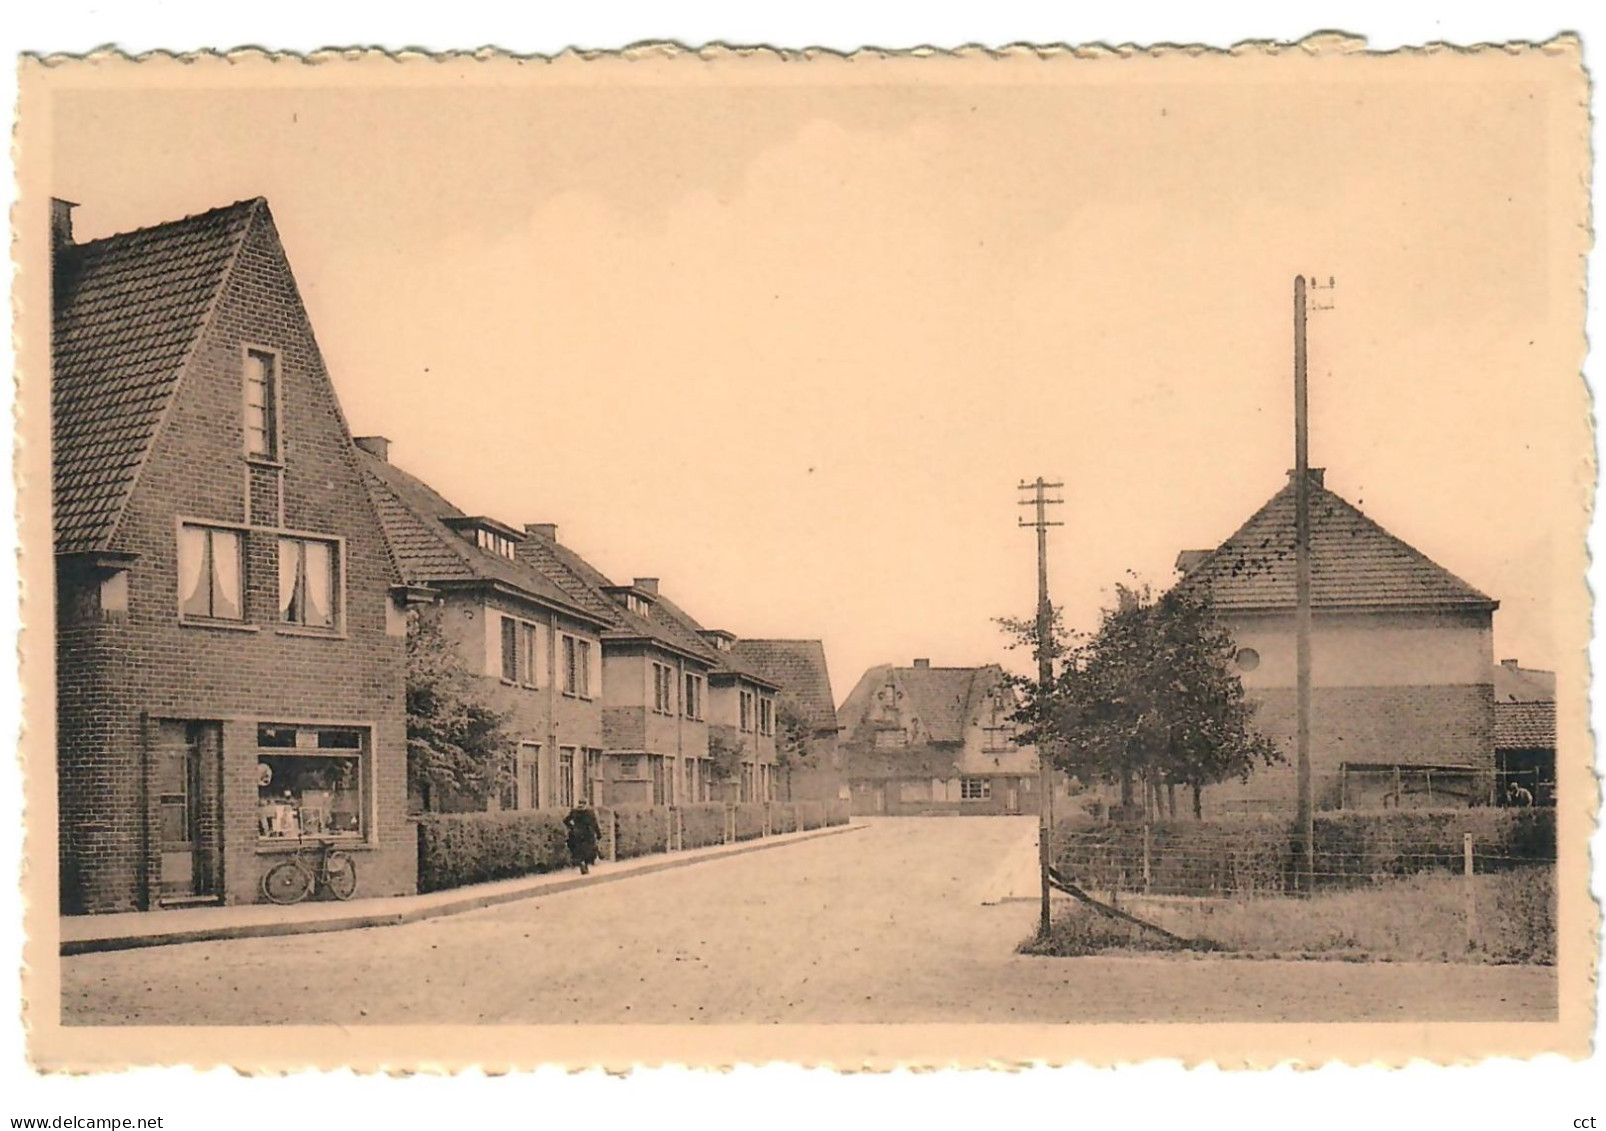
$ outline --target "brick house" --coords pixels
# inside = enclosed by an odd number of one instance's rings
[[[610,622],[569,597],[543,574],[518,559],[517,546],[527,535],[489,517],[468,515],[423,482],[390,462],[390,442],[381,436],[356,439],[370,492],[405,582],[435,593],[434,614],[467,668],[478,676],[490,705],[506,715],[511,736],[502,784],[488,796],[417,797],[414,804],[435,811],[570,808],[579,796],[591,796],[587,766],[594,775],[602,754],[602,633]]]
[[[731,646],[732,653],[781,689],[782,701],[789,700],[810,728],[806,739],[808,766],[783,771],[780,789],[787,800],[826,800],[848,796],[838,743],[840,732],[824,647],[820,640],[736,639]]]
[[[1498,603],[1413,549],[1325,486],[1322,469],[1311,469],[1312,680],[1313,685],[1311,762],[1318,808],[1483,804],[1491,798],[1495,765],[1492,618]],[[1204,803],[1217,812],[1287,812],[1297,802],[1293,744],[1296,726],[1294,483],[1290,481],[1217,549],[1179,555],[1180,586],[1204,588],[1238,645],[1236,663],[1246,694],[1259,705],[1255,724],[1285,752],[1288,763],[1258,770],[1247,783],[1230,782],[1207,788]]]
[[[668,805],[717,799],[720,792],[710,757],[709,736],[715,719],[713,690],[725,684],[719,655],[660,592],[657,578],[639,577],[627,585],[616,584],[558,538],[556,524],[529,524],[518,548],[519,560],[540,572],[571,598],[609,625],[601,634],[603,707],[602,755],[594,768],[595,800],[608,805]]]
[[[54,202],[52,419],[61,906],[69,914],[260,901],[260,876],[305,834],[334,838],[356,856],[360,895],[403,894],[416,890],[416,844],[406,811],[402,595],[351,441],[267,203],[260,197],[157,226],[74,244],[70,204]]]
[[[1000,666],[933,668],[927,659],[917,659],[911,667],[883,665],[868,669],[838,711],[842,757],[854,814],[922,815],[927,814],[1017,814],[1038,810],[1037,749],[1016,743],[1017,727],[1010,719],[1017,703]]]
[[[765,676],[733,649],[738,637],[723,630],[706,629],[669,600],[660,597],[659,608],[683,629],[697,634],[714,653],[714,663],[709,672],[709,695],[708,714],[711,751],[720,747],[733,751],[737,761],[737,773],[717,791],[720,799],[739,802],[772,801],[779,797],[778,754],[778,711],[780,686]]]

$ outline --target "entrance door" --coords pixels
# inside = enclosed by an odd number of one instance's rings
[[[159,898],[165,903],[211,899],[219,896],[220,868],[220,815],[218,811],[218,783],[221,753],[221,726],[217,723],[165,720],[159,724],[155,760],[160,846]]]
[[[1006,811],[1011,814],[1018,814],[1020,810],[1018,790],[1017,786],[1012,780],[1007,787],[1006,794]]]

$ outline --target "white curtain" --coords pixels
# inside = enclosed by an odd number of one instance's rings
[[[198,527],[182,526],[179,535],[179,588],[182,614],[189,616],[210,616],[208,596],[204,587],[205,574],[206,532]]]
[[[242,619],[241,572],[241,536],[235,531],[214,530],[210,532],[212,571],[212,616],[226,619]]]
[[[333,556],[331,544],[322,542],[304,542],[306,603],[304,623],[317,627],[332,627],[334,623],[333,606]]]
[[[291,623],[300,622],[302,609],[298,594],[300,575],[300,544],[291,539],[279,539],[278,546],[279,603],[282,621]]]

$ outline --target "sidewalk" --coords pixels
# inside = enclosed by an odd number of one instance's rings
[[[257,904],[61,917],[60,952],[62,956],[203,941],[335,931],[398,925],[645,875],[701,862],[789,845],[816,838],[862,830],[864,825],[848,824],[709,847],[596,864],[585,877],[574,870],[533,875],[419,895],[333,901],[311,901],[287,906]]]

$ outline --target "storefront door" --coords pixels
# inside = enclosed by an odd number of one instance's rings
[[[220,889],[220,815],[218,811],[218,782],[221,766],[221,727],[218,723],[164,720],[158,726],[155,760],[160,846],[159,898],[165,903],[216,898]]]

